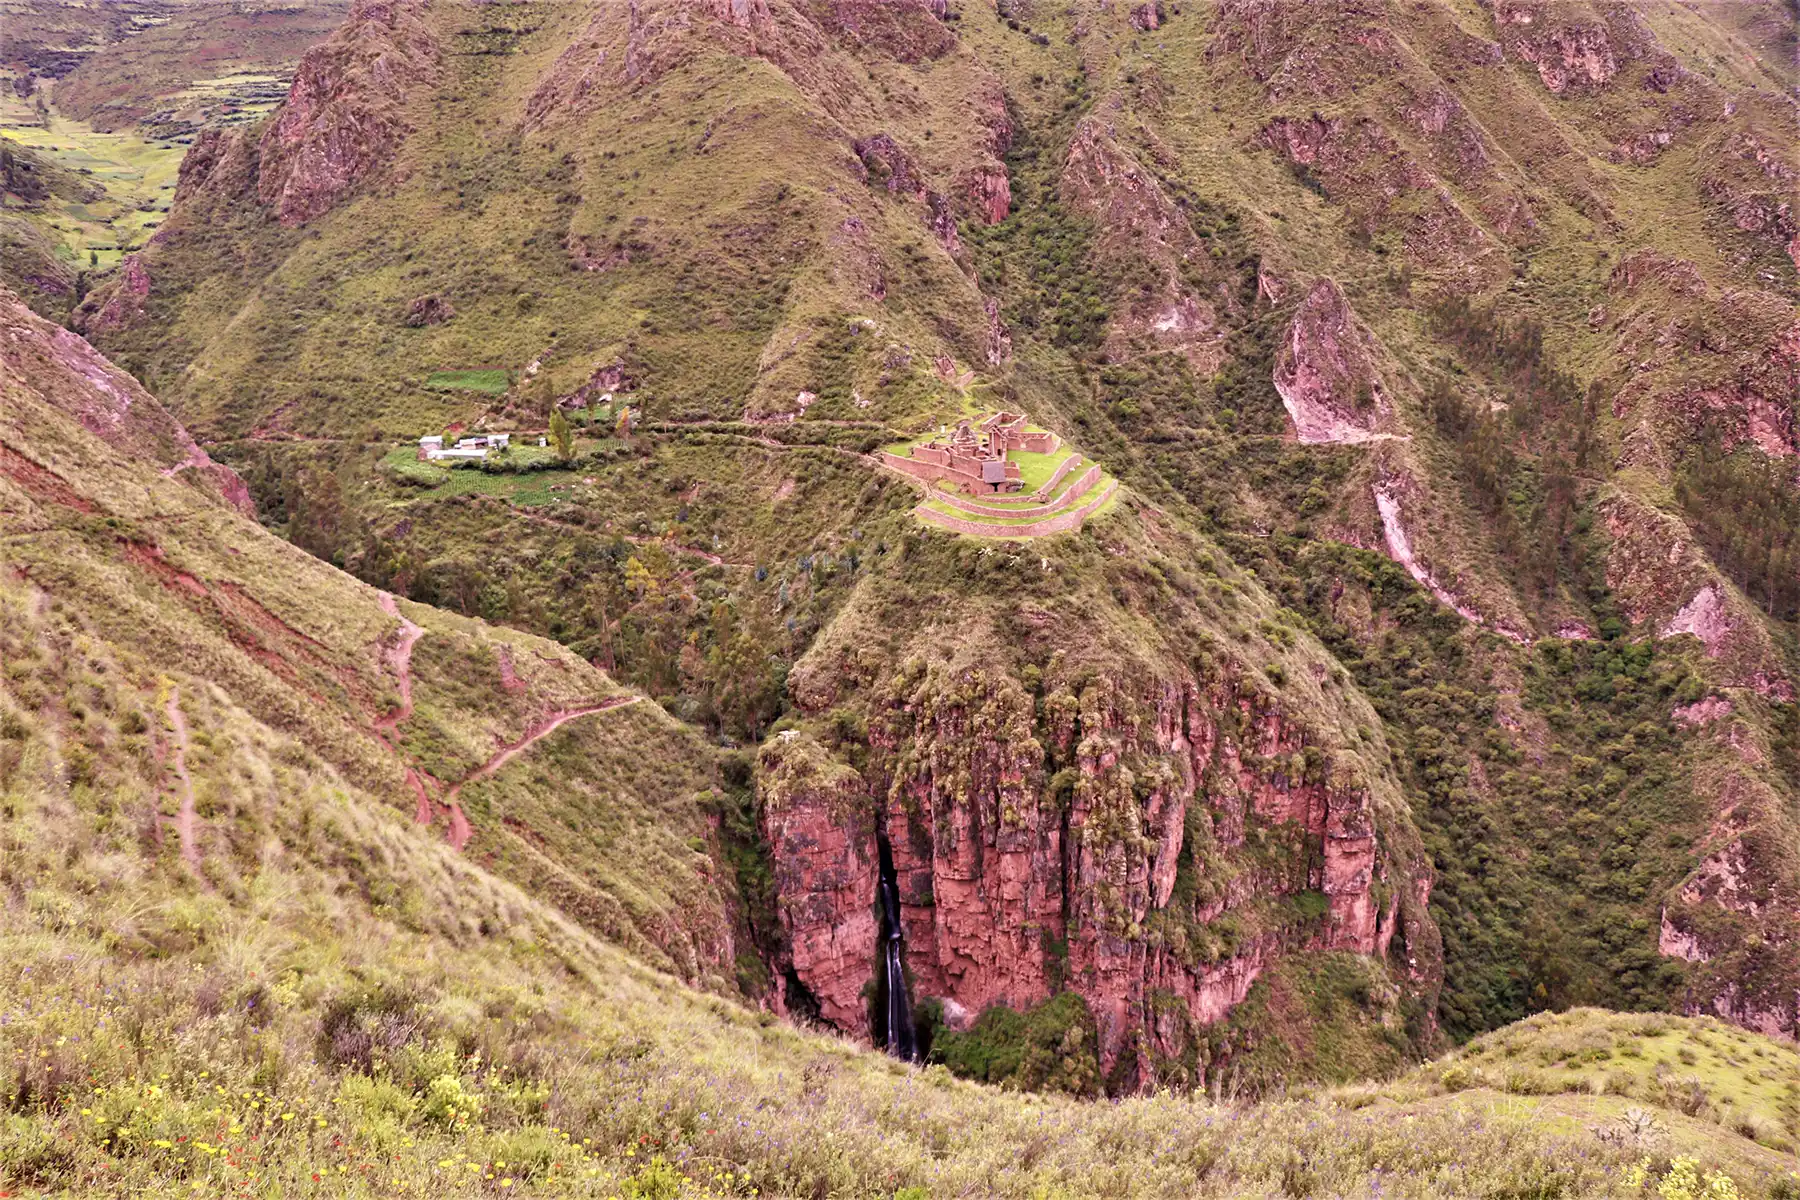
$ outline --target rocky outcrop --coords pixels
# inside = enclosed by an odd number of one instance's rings
[[[903,63],[926,62],[940,58],[955,48],[957,40],[941,20],[931,0],[831,0],[820,8],[823,23],[839,42],[869,53],[881,55]]]
[[[203,131],[196,138],[181,161],[173,204],[177,208],[183,207],[202,190],[216,191],[223,195],[236,195],[250,190],[257,171],[255,142],[241,131],[214,128]]]
[[[848,1033],[867,1036],[870,1014],[862,990],[872,977],[878,929],[875,907],[877,872],[874,808],[861,777],[852,769],[834,761],[812,737],[789,730],[766,743],[760,755],[759,792],[762,833],[772,855],[781,926],[787,938],[784,961],[777,964],[777,999],[784,1010],[816,1009],[823,1020]]]
[[[1275,362],[1273,381],[1302,444],[1357,444],[1400,437],[1388,427],[1394,424],[1394,409],[1376,372],[1367,334],[1358,327],[1340,287],[1329,278],[1317,279],[1293,316]]]
[[[1610,26],[1585,6],[1566,4],[1554,6],[1544,0],[1498,0],[1492,13],[1502,46],[1508,54],[1534,67],[1546,88],[1555,95],[1580,94],[1605,88],[1619,72]]]
[[[151,279],[141,255],[134,254],[124,260],[120,277],[98,299],[97,305],[90,308],[84,305],[75,315],[74,326],[85,334],[96,335],[133,325],[143,316],[145,304],[151,292]]]
[[[1723,696],[1712,695],[1690,704],[1676,707],[1671,715],[1678,724],[1691,728],[1707,725],[1730,716],[1735,711],[1731,701]]]
[[[917,217],[930,229],[947,254],[965,266],[967,261],[950,200],[942,194],[928,187],[915,160],[891,135],[882,132],[854,141],[853,146],[866,183],[914,206]]]
[[[1423,264],[1489,273],[1496,269],[1497,242],[1461,208],[1443,181],[1397,141],[1390,131],[1374,119],[1313,116],[1306,118],[1280,117],[1266,124],[1260,141],[1287,162],[1302,183],[1344,208],[1365,238],[1395,237],[1408,254]],[[1532,223],[1521,196],[1503,189],[1490,203],[1497,226],[1520,232]]]
[[[1689,963],[1683,1007],[1690,1013],[1706,1012],[1766,1034],[1792,1038],[1800,1033],[1800,895],[1793,886],[1797,868],[1779,817],[1781,798],[1761,780],[1739,775],[1714,790],[1723,807],[1714,838],[1699,866],[1665,901],[1659,936],[1659,952]]]
[[[1781,665],[1781,658],[1758,611],[1720,576],[1683,523],[1623,490],[1606,497],[1599,506],[1612,541],[1606,559],[1606,579],[1626,619],[1664,638],[1692,636],[1700,641],[1708,658],[1717,664],[1721,685],[1750,688],[1768,697],[1791,698],[1794,689]]]
[[[1712,202],[1734,229],[1751,237],[1766,249],[1786,256],[1800,271],[1800,222],[1794,210],[1797,179],[1800,175],[1791,149],[1781,154],[1750,132],[1740,131],[1728,138],[1723,146],[1711,155],[1711,165],[1701,183],[1701,194]]]
[[[1431,874],[1401,830],[1380,831],[1360,767],[1323,751],[1264,694],[1228,672],[1128,685],[1101,678],[1045,678],[1041,697],[1001,670],[913,661],[872,694],[864,769],[820,762],[817,747],[795,733],[762,764],[766,819],[798,979],[853,1033],[866,1028],[848,1000],[875,969],[873,822],[879,822],[891,846],[905,937],[905,961],[916,997],[941,1000],[948,1025],[962,1029],[990,1005],[1027,1009],[1066,989],[1080,993],[1097,1021],[1102,1068],[1127,1090],[1158,1060],[1179,1053],[1198,1029],[1225,1017],[1269,965],[1291,955],[1330,948],[1393,957],[1395,974],[1428,992],[1437,986],[1437,935],[1425,910]],[[795,694],[809,709],[835,700],[837,684],[802,673]],[[1151,1013],[1171,995],[1182,999],[1181,1014]]]
[[[182,474],[200,481],[224,503],[253,518],[256,512],[244,482],[230,468],[214,462],[186,431],[133,377],[113,365],[78,334],[51,324],[32,313],[16,295],[0,287],[0,375],[21,385],[55,389],[41,392],[43,400],[75,418],[88,431],[150,470],[167,477]]]
[[[964,187],[964,194],[978,216],[988,224],[998,224],[1010,214],[1011,201],[1010,180],[1003,167],[981,168],[968,174]]]
[[[992,297],[984,298],[983,307],[987,323],[984,344],[985,357],[989,366],[1002,366],[1012,357],[1012,338],[1002,319],[999,301]]]
[[[424,18],[431,0],[358,0],[345,24],[330,39],[309,51],[302,60],[286,101],[261,137],[258,196],[288,227],[307,223],[336,206],[376,169],[388,165],[410,128],[403,109],[412,90],[435,79],[441,52]]]
[[[404,321],[409,327],[418,328],[443,324],[455,316],[454,304],[447,298],[435,292],[414,298],[408,305]]]
[[[1797,443],[1792,397],[1800,382],[1800,325],[1790,301],[1771,291],[1711,287],[1694,264],[1645,250],[1627,256],[1613,272],[1605,326],[1612,334],[1623,379],[1612,400],[1615,417],[1637,417],[1651,446],[1636,453],[1662,459],[1678,458],[1695,438],[1715,438],[1728,451],[1748,441],[1773,459],[1794,456]]]

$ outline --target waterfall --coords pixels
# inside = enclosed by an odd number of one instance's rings
[[[879,895],[882,911],[881,935],[883,962],[883,981],[886,998],[886,1051],[906,1061],[917,1061],[916,1034],[901,956],[902,938],[897,883],[891,850],[885,831],[878,834],[879,870]]]

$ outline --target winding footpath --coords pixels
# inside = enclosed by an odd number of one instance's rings
[[[633,694],[613,698],[598,704],[557,712],[545,720],[530,727],[524,737],[500,750],[482,766],[446,791],[444,802],[451,810],[451,844],[460,851],[466,844],[473,832],[456,799],[464,786],[491,776],[524,751],[568,722],[583,717],[637,703],[642,698]]]
[[[384,654],[388,665],[397,677],[401,698],[400,707],[390,714],[377,720],[374,726],[376,737],[404,762],[404,758],[398,744],[398,726],[410,718],[413,712],[411,659],[414,647],[425,632],[422,628],[400,614],[395,597],[383,591],[380,595],[381,608],[401,623],[402,635],[398,643]],[[432,807],[423,779],[413,766],[406,764],[404,770],[406,780],[416,796],[415,822],[427,826],[432,821]]]
[[[636,703],[642,697],[624,694],[593,705],[554,712],[549,717],[529,727],[523,738],[500,749],[484,764],[445,791],[440,805],[448,810],[449,823],[448,842],[459,852],[463,851],[475,832],[456,798],[464,786],[494,774],[525,750],[572,720]],[[398,642],[383,653],[387,664],[397,677],[401,698],[399,708],[374,722],[375,736],[393,753],[405,762],[399,743],[398,727],[413,715],[411,660],[414,648],[425,631],[400,613],[395,597],[385,591],[379,595],[382,609],[401,623],[402,633]],[[416,795],[415,822],[421,825],[431,825],[438,805],[433,804],[420,771],[406,763],[404,776]],[[183,833],[184,854],[189,837]],[[185,770],[176,759],[185,780]]]

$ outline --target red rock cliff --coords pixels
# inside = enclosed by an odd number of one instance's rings
[[[285,104],[261,137],[258,197],[287,225],[301,225],[329,211],[375,169],[390,160],[409,129],[401,107],[411,89],[435,77],[441,51],[423,18],[431,0],[358,0],[345,24],[329,39],[304,56]]]
[[[947,1025],[963,1029],[989,1005],[1029,1008],[1067,987],[1085,998],[1098,1023],[1101,1065],[1124,1088],[1143,1079],[1142,1066],[1177,1053],[1195,1029],[1225,1017],[1268,966],[1286,954],[1335,949],[1392,959],[1396,975],[1430,990],[1439,972],[1437,934],[1425,912],[1431,878],[1417,851],[1392,850],[1379,835],[1368,792],[1352,767],[1336,767],[1266,696],[1225,674],[1127,688],[1106,680],[1046,682],[1041,698],[1001,671],[914,665],[899,672],[875,697],[864,771],[817,765],[818,744],[794,738],[810,763],[800,774],[830,783],[796,791],[787,757],[764,761],[765,821],[792,946],[791,968],[833,1023],[851,1033],[867,1032],[861,993],[874,968],[875,816],[886,825],[899,887],[908,967],[917,997],[941,999]],[[1178,1019],[1168,1018],[1168,998],[1180,1000]]]

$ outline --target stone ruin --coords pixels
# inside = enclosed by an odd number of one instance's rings
[[[904,455],[886,454],[887,463],[919,479],[952,483],[971,495],[1017,492],[1023,488],[1019,465],[1008,457],[1012,451],[1053,454],[1060,446],[1060,438],[1052,432],[1028,429],[1024,415],[1001,411],[981,420],[959,420],[954,430],[942,431],[936,438],[916,444]]]

